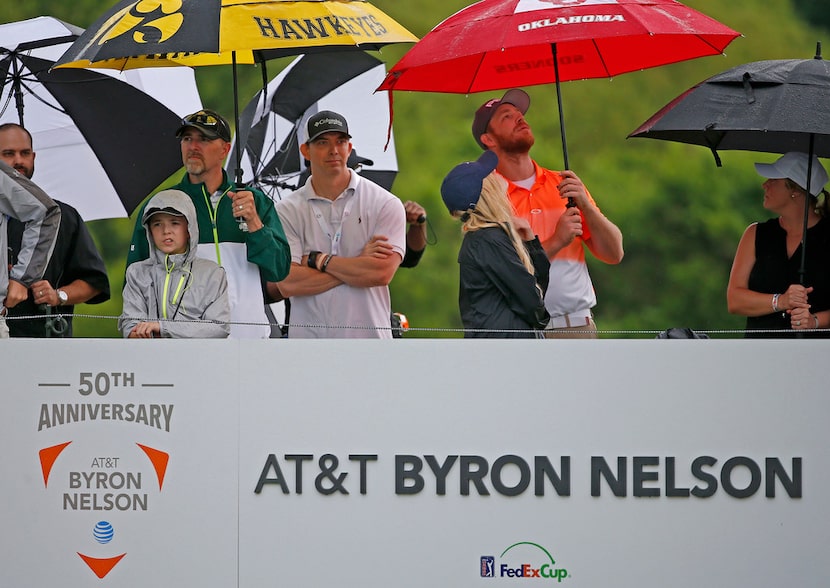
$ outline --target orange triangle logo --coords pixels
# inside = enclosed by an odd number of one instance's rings
[[[169,454],[165,452],[146,446],[137,443],[138,447],[142,449],[151,461],[156,472],[159,484],[159,488],[161,491],[169,459]]]
[[[48,480],[52,467],[60,454],[72,441],[39,450],[39,455],[45,487],[48,487]]]
[[[94,558],[77,552],[78,554],[94,573],[98,577],[102,579],[115,567],[126,554],[126,553],[110,558]]]

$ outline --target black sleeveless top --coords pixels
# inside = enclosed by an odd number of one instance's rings
[[[798,246],[791,258],[787,258],[786,241],[786,233],[779,223],[778,217],[756,225],[755,252],[756,260],[749,277],[748,288],[753,291],[772,294],[785,292],[790,285],[800,283],[799,271],[802,257],[802,245]],[[807,232],[806,246],[805,285],[814,287],[808,298],[813,313],[830,309],[830,220],[823,218]],[[748,317],[746,322],[747,338],[765,338],[796,337],[797,333],[805,338],[830,337],[830,333],[800,333],[791,330],[789,315],[783,312],[772,313],[757,317]],[[790,333],[750,333],[751,330],[790,330]]]

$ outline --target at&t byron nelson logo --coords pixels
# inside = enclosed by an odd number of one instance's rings
[[[98,578],[104,579],[127,554],[118,544],[116,526],[150,515],[163,490],[170,454],[161,448],[138,442],[133,438],[148,436],[163,443],[171,430],[174,408],[172,403],[157,401],[170,395],[162,393],[154,395],[156,401],[148,401],[146,389],[172,389],[174,385],[163,383],[138,383],[134,373],[80,372],[78,376],[79,386],[73,391],[70,382],[39,382],[38,388],[59,390],[41,403],[37,417],[37,433],[47,439],[70,438],[59,443],[51,443],[40,448],[38,454],[43,480],[43,487],[57,511],[63,513],[62,525],[92,529],[79,535],[90,538],[96,545],[88,543],[66,548],[75,552]],[[114,428],[122,430],[114,435]]]
[[[515,543],[504,549],[499,558],[489,555],[480,557],[480,576],[487,578],[514,578],[563,581],[571,576],[564,567],[557,567],[555,559],[546,548],[536,543],[524,541]]]

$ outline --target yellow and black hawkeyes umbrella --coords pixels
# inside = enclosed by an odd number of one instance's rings
[[[346,49],[376,50],[387,44],[417,42],[417,37],[379,9],[364,0],[121,0],[101,17],[76,40],[56,64],[56,68],[66,67],[124,69],[165,66],[202,66],[262,62],[274,58],[313,52]],[[234,70],[234,98],[235,120],[238,124],[238,97]]]
[[[122,0],[88,28],[60,59],[57,66],[110,68],[118,70],[166,65],[196,66],[230,64],[235,56],[237,63],[251,63],[320,50],[329,51],[339,48],[355,48],[374,51],[387,44],[417,42],[417,37],[379,9],[364,0]]]

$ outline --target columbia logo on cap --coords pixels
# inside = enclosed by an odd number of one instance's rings
[[[325,118],[314,122],[315,129],[321,125],[325,125],[330,126],[334,125],[336,126],[343,127],[343,123],[341,120],[330,118]]]

